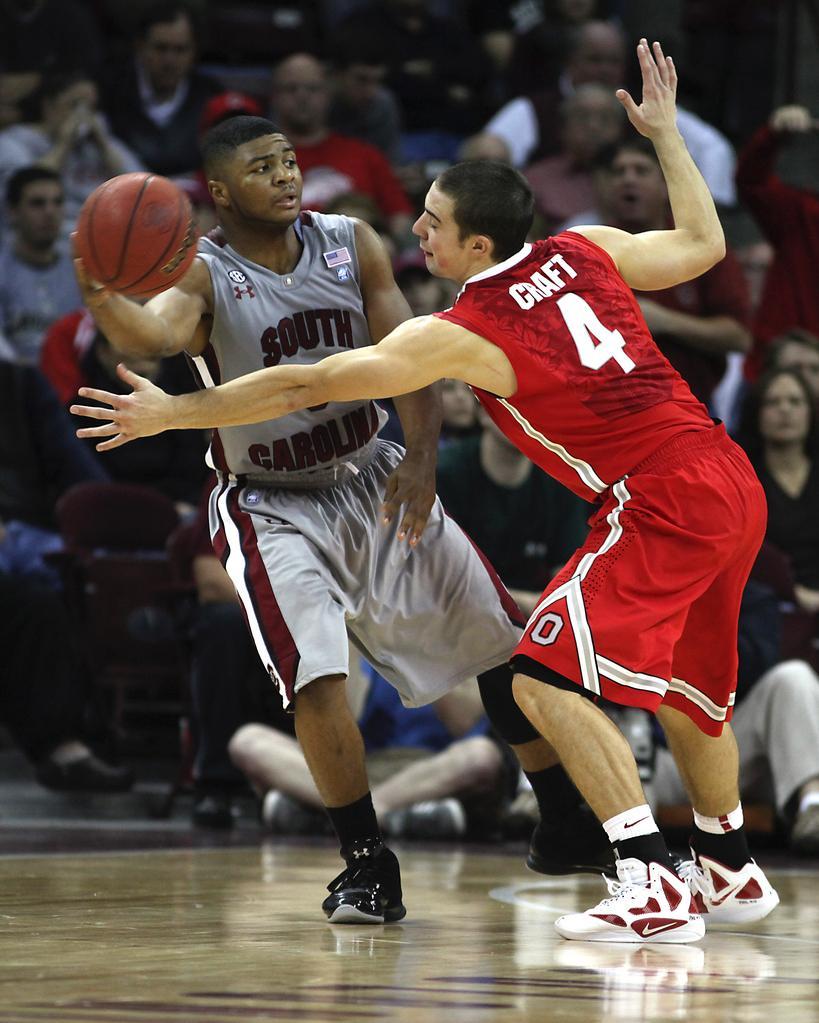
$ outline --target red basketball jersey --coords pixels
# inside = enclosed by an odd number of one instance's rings
[[[631,291],[604,250],[578,233],[566,232],[523,248],[519,254],[467,280],[453,307],[437,315],[484,337],[504,350],[517,376],[518,390],[505,400],[475,387],[476,395],[505,435],[536,464],[585,499],[593,499],[668,442],[684,432],[708,430],[713,424],[706,410],[657,348]]]

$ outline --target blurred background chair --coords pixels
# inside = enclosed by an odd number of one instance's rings
[[[174,746],[187,715],[189,666],[184,624],[191,588],[176,575],[165,544],[180,521],[172,501],[156,491],[136,485],[116,483],[83,483],[70,488],[58,501],[55,513],[65,548],[58,559],[78,644],[99,709],[115,742],[144,754],[172,730]]]

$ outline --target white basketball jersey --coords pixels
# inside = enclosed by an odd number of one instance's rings
[[[347,217],[303,211],[294,226],[304,246],[295,270],[282,276],[245,258],[228,246],[220,247],[208,239],[200,239],[198,256],[208,265],[214,294],[213,322],[208,347],[193,363],[202,386],[214,386],[266,367],[281,365],[311,365],[331,354],[372,344],[363,307],[353,221]],[[247,476],[274,486],[322,485],[333,481],[337,465],[367,461],[386,414],[371,401],[331,403],[260,423],[214,430],[208,460],[218,470],[240,477]]]

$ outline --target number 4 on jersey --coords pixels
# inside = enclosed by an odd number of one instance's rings
[[[562,315],[574,342],[582,365],[593,370],[599,369],[612,358],[626,374],[635,368],[635,362],[624,352],[625,340],[619,331],[609,329],[602,324],[588,303],[577,294],[569,293],[558,299],[556,303]]]

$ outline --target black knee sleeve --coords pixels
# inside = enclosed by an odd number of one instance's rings
[[[512,690],[513,671],[505,663],[478,675],[478,680],[482,701],[488,717],[495,731],[510,745],[520,745],[538,739],[540,735],[520,709],[515,701]]]

